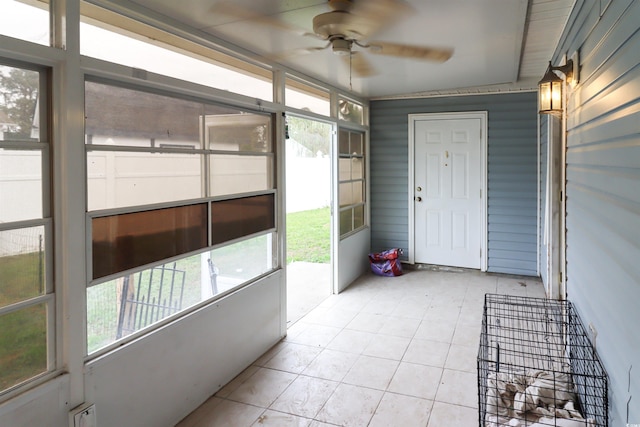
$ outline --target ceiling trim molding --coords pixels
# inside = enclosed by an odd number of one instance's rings
[[[537,81],[527,80],[513,84],[507,84],[484,86],[447,90],[442,90],[390,96],[380,97],[372,97],[369,101],[385,100],[408,99],[464,96],[497,94],[505,94],[527,92],[535,92],[538,90]]]

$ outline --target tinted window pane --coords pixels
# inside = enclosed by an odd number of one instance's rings
[[[38,98],[40,90],[39,85],[40,74],[36,71],[0,65],[0,141],[38,141],[40,137],[40,118],[38,112]]]
[[[272,141],[271,118],[270,116],[242,113],[244,114],[207,115],[205,119],[206,135],[208,144],[208,148],[215,150],[257,152],[272,152]]]
[[[185,100],[150,93],[91,82],[85,82],[85,123],[86,143],[93,144],[120,145],[142,147],[160,147],[194,149],[201,148],[200,137],[201,122],[204,111],[203,104]]]
[[[0,316],[0,389],[5,389],[29,379],[37,375],[47,371],[47,317],[45,304],[39,304]]]
[[[270,194],[217,202],[212,203],[212,236],[213,244],[216,244],[235,239],[255,233],[275,228],[275,214],[274,195]]]
[[[247,192],[260,191],[268,190],[273,188],[273,157],[263,156],[233,155],[210,155],[210,174],[211,178],[210,185],[210,195],[215,196],[235,194]]]
[[[3,11],[0,14],[0,34],[44,45],[49,45],[50,41],[49,36],[50,32],[49,19],[49,1],[31,1],[27,4],[25,1],[4,0],[0,0],[0,9]]]
[[[0,307],[8,305],[44,294],[45,286],[45,235],[43,226],[10,230],[0,231]]]
[[[43,207],[42,202],[43,194],[42,171],[42,152],[34,150],[13,150],[0,148],[0,222],[7,222],[43,218]]]
[[[93,279],[98,278],[203,248],[207,246],[207,204],[197,204],[188,206],[101,217],[92,219]]]
[[[150,153],[107,151],[88,151],[87,158],[88,211],[95,210],[192,199],[203,197],[203,182],[202,175],[204,155],[192,153]]]

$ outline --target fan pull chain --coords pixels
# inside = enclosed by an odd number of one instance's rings
[[[353,91],[352,84],[352,62],[353,52],[350,52],[349,55],[349,79],[350,91]]]

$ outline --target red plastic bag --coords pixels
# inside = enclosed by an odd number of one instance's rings
[[[369,254],[369,259],[372,272],[377,275],[390,277],[403,275],[401,264],[397,257],[403,253],[401,249],[396,248],[394,249],[390,249],[382,252]]]

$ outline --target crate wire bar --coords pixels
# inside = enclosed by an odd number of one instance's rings
[[[608,427],[608,386],[606,373],[572,304],[568,301],[558,301],[546,299],[506,295],[486,294],[477,362],[478,366],[479,427],[525,426],[588,427]]]

